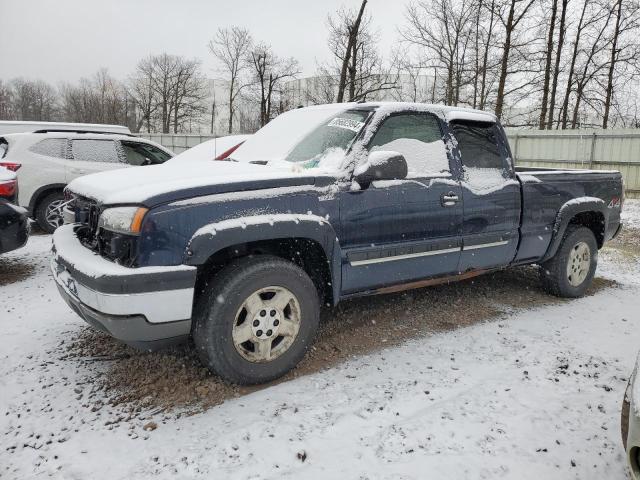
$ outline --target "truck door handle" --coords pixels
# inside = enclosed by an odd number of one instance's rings
[[[75,174],[83,174],[87,173],[87,171],[83,169],[75,168],[71,168],[70,171]]]
[[[459,196],[454,193],[456,192],[448,192],[447,194],[443,194],[441,197],[441,204],[446,207],[449,206],[455,206],[456,204],[459,200]]]

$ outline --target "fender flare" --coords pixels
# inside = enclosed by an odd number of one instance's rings
[[[593,212],[602,214],[605,222],[604,230],[605,232],[609,214],[606,203],[602,199],[595,197],[589,197],[585,196],[576,198],[565,203],[560,209],[555,220],[553,230],[553,235],[549,246],[541,261],[545,261],[553,257],[559,248],[567,228],[571,220],[577,215],[581,213],[589,213]]]
[[[37,203],[41,197],[45,196],[47,191],[52,191],[63,190],[68,185],[64,183],[55,183],[42,186],[35,190],[31,196],[27,209],[30,217],[33,217],[35,214],[35,209]]]
[[[191,238],[185,252],[184,264],[196,266],[204,264],[215,253],[225,248],[250,242],[284,239],[305,239],[317,242],[321,247],[327,259],[332,283],[333,303],[337,303],[340,297],[341,285],[341,249],[334,229],[327,219],[316,215],[308,214],[261,214],[263,215],[250,216],[224,220],[206,225],[197,230]]]

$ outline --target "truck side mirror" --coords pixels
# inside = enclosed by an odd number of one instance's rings
[[[354,172],[354,178],[360,185],[365,186],[376,180],[393,180],[406,178],[408,171],[407,163],[403,155],[398,152],[392,151],[374,151],[369,154],[367,162],[361,165],[357,166]]]

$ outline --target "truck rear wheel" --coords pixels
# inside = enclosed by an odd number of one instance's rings
[[[239,259],[223,269],[204,290],[196,301],[193,320],[192,335],[199,356],[207,367],[228,382],[244,385],[264,383],[282,376],[298,364],[313,340],[318,326],[320,305],[316,287],[304,270],[292,263],[277,257],[262,255]]]
[[[591,229],[578,225],[569,225],[559,248],[554,257],[541,265],[540,272],[543,286],[549,293],[561,297],[575,298],[583,296],[592,281],[596,271],[598,250],[595,237]]]

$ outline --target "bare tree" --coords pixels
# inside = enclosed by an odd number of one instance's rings
[[[578,124],[578,118],[580,107],[585,95],[585,90],[590,81],[594,79],[606,66],[607,62],[605,58],[600,58],[600,53],[605,51],[608,43],[605,37],[605,33],[608,27],[613,14],[613,9],[606,7],[602,7],[603,13],[598,17],[599,23],[594,24],[594,31],[590,40],[591,46],[583,52],[584,58],[582,68],[576,73],[576,97],[575,101],[571,128],[575,128]]]
[[[154,78],[154,70],[152,57],[148,57],[139,61],[137,65],[136,70],[129,80],[129,87],[128,91],[136,105],[140,113],[135,126],[135,131],[141,131],[142,127],[146,124],[146,132],[152,132],[152,121],[159,105],[155,94],[153,76]]]
[[[603,119],[602,127],[606,129],[608,127],[611,107],[613,101],[616,79],[626,80],[629,76],[633,77],[640,75],[638,67],[640,56],[640,45],[637,39],[640,32],[640,5],[639,1],[617,0],[614,6],[615,21],[612,35],[607,78]]]
[[[351,87],[355,83],[357,59],[355,58],[357,54],[357,47],[361,30],[361,25],[367,0],[362,0],[360,8],[355,18],[353,12],[342,9],[338,11],[336,20],[330,16],[328,21],[330,30],[333,34],[330,38],[330,44],[333,43],[333,52],[341,61],[341,65],[336,102],[340,103],[344,101],[344,95],[347,83],[347,72],[349,72]]]
[[[562,0],[561,9],[560,23],[558,31],[558,40],[556,46],[555,61],[550,98],[550,103],[548,113],[548,118],[546,126],[547,129],[552,129],[553,124],[556,96],[558,82],[560,71],[560,65],[566,31],[566,16],[569,0]]]
[[[1,80],[0,81],[0,120],[8,120],[12,119],[12,110],[11,91],[9,85]]]
[[[426,50],[427,56],[433,60],[433,66],[445,71],[446,81],[444,103],[448,105],[456,105],[460,103],[461,89],[464,85],[470,83],[468,74],[472,69],[468,63],[474,31],[472,27],[472,20],[477,17],[477,9],[471,0],[431,0],[409,4],[406,14],[408,25],[401,33],[403,39],[413,45]]]
[[[501,118],[504,104],[504,99],[507,93],[506,87],[507,77],[509,74],[510,56],[512,52],[513,43],[519,26],[532,6],[538,0],[508,0],[506,4],[507,10],[507,14],[506,21],[502,15],[499,16],[503,23],[505,30],[505,39],[503,45],[503,52],[501,61],[500,72],[495,109],[495,113],[498,118]]]
[[[390,92],[393,98],[399,101],[420,102],[436,102],[432,97],[433,87],[429,81],[432,78],[425,74],[427,68],[419,61],[412,60],[410,56],[405,50],[402,45],[398,45],[392,53],[392,57],[396,59],[394,66],[397,71],[398,82],[397,88]]]
[[[549,91],[549,85],[551,77],[551,67],[553,52],[554,33],[558,4],[558,0],[552,0],[551,17],[549,23],[547,44],[546,51],[546,56],[544,76],[543,93],[540,112],[539,123],[540,130],[545,129]]]
[[[188,131],[193,123],[197,123],[206,110],[204,101],[208,95],[206,81],[200,70],[200,61],[164,53],[147,57],[139,62],[136,71],[130,80],[129,93],[136,104],[141,114],[137,124],[140,129],[145,122],[149,132],[159,124],[158,130],[164,133],[177,132],[185,127]]]
[[[326,65],[317,65],[317,73],[315,77],[305,80],[305,89],[303,93],[304,97],[303,99],[305,103],[312,104],[321,104],[332,103],[335,101],[338,81],[338,79]]]
[[[482,24],[484,28],[481,30],[477,30],[477,34],[481,36],[480,43],[482,46],[482,62],[479,66],[480,72],[479,90],[477,93],[478,108],[484,109],[486,104],[489,90],[488,74],[491,73],[498,64],[498,60],[492,61],[491,55],[495,32],[496,25],[495,4],[496,0],[492,0],[485,3],[480,0],[477,10],[478,14],[477,20],[478,24]],[[482,22],[484,14],[488,14],[488,24]],[[474,89],[474,106],[476,101],[476,93]],[[485,5],[489,12],[484,11]]]
[[[611,104],[611,100],[613,92],[613,76],[618,53],[617,49],[622,17],[622,0],[616,0],[615,11],[615,25],[611,48],[611,55],[609,63],[608,79],[607,84],[603,124],[603,128],[606,129],[608,124],[609,114]]]
[[[581,12],[575,32],[572,48],[572,53],[567,78],[565,92],[560,114],[559,125],[564,130],[567,126],[569,106],[569,101],[575,80],[575,69],[578,56],[581,51],[581,38],[585,30],[599,20],[599,13],[590,13],[590,8],[595,4],[590,0],[583,0]]]
[[[378,33],[371,30],[371,17],[363,13],[367,1],[363,1],[360,10],[356,12],[351,10],[341,9],[333,16],[329,15],[328,22],[329,35],[328,45],[333,57],[333,61],[320,66],[318,75],[327,79],[335,78],[337,94],[334,90],[335,102],[352,101],[359,101],[374,97],[379,92],[396,88],[397,79],[392,73],[392,67],[384,65],[383,60],[378,51]],[[328,81],[324,85],[325,89],[335,82]]]
[[[254,46],[248,55],[247,60],[253,70],[254,84],[258,91],[260,107],[260,126],[263,126],[271,120],[275,94],[281,92],[285,80],[294,78],[299,72],[299,66],[297,60],[292,58],[282,59],[276,56],[269,45],[261,43]]]
[[[213,39],[208,43],[209,49],[219,62],[228,78],[229,87],[228,88],[228,133],[231,134],[233,130],[233,120],[235,109],[235,102],[243,88],[247,86],[241,77],[247,65],[245,59],[253,42],[248,30],[235,26],[228,28],[220,28]]]
[[[41,80],[27,80],[23,78],[16,78],[10,82],[10,90],[9,97],[11,100],[11,109],[15,117],[22,120],[43,121],[50,121],[55,119],[58,98],[55,89],[47,83]]]

